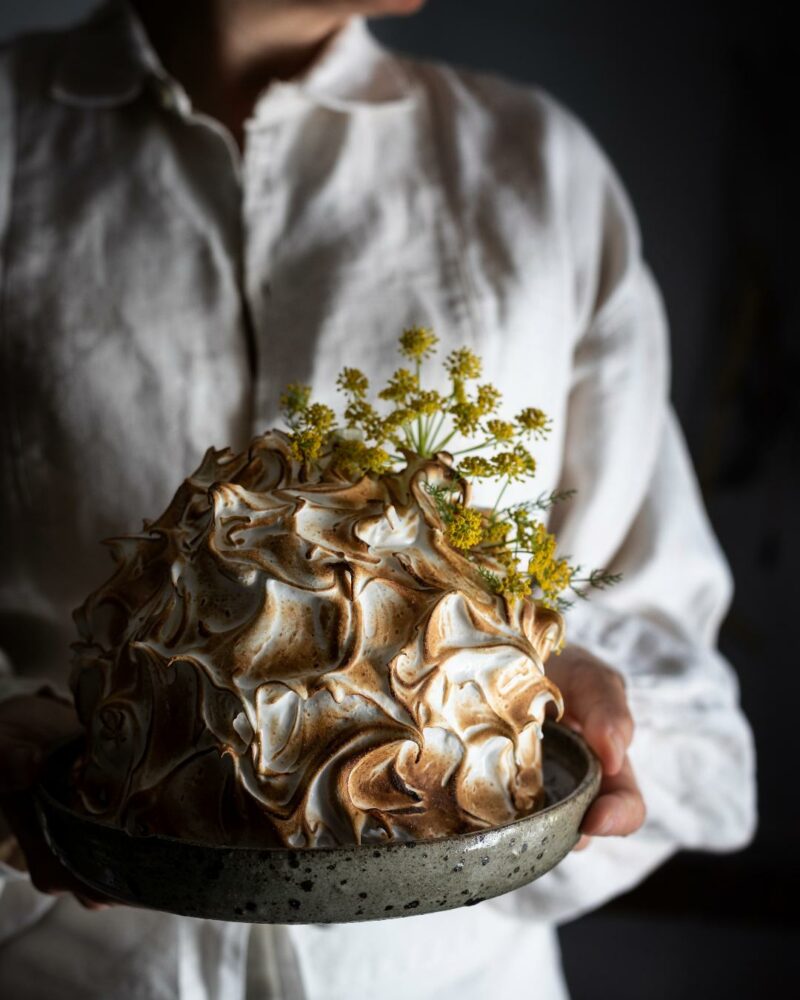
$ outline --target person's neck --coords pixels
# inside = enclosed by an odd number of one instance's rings
[[[174,0],[167,4],[160,0],[132,0],[148,36],[167,71],[182,84],[197,109],[216,118],[227,126],[241,147],[244,126],[260,93],[274,80],[287,80],[300,74],[314,61],[330,37],[350,19],[343,13],[333,14],[320,7],[286,0]]]

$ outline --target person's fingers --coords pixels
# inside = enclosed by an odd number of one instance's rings
[[[565,702],[564,723],[580,733],[599,758],[603,769],[603,777],[599,794],[588,810],[581,826],[581,838],[572,850],[581,851],[590,846],[592,836],[624,836],[634,832],[644,823],[645,807],[626,753],[634,734],[634,722],[628,707],[624,677],[582,647],[567,648],[553,665],[548,665],[548,674],[560,688]]]
[[[89,910],[96,911],[102,911],[110,908],[111,904],[97,901],[80,895],[76,893],[75,896],[80,905]]]
[[[40,778],[49,753],[60,744],[79,735],[82,730],[73,705],[63,700],[42,694],[19,696],[0,702],[0,807],[22,851],[33,885],[41,892],[57,895],[72,893],[80,904],[90,909],[101,909],[115,902],[74,877],[50,850],[39,824],[30,790]]]
[[[605,776],[602,782],[599,796],[591,805],[584,818],[581,828],[583,834],[591,836],[626,836],[632,834],[643,825],[646,815],[646,809],[629,760],[626,756],[623,765],[617,774]]]
[[[78,879],[64,867],[50,849],[39,825],[32,800],[28,794],[21,793],[11,796],[6,796],[1,799],[2,810],[23,851],[32,883],[40,892],[55,895],[72,893],[82,905],[92,909],[102,907],[116,902]]]
[[[619,772],[634,732],[634,722],[628,707],[624,680],[620,674],[586,651],[572,647],[562,653],[562,661],[547,672],[562,691],[566,708],[564,721],[581,734],[600,759],[605,773],[612,775]]]

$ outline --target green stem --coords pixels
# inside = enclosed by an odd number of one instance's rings
[[[510,513],[521,506],[520,504],[512,504],[506,507],[498,508],[495,512],[498,517],[503,514],[507,514]]]
[[[431,455],[435,454],[434,446],[436,439],[436,431],[433,429],[439,417],[439,413],[434,413],[427,418],[426,427],[426,446]]]
[[[504,494],[511,480],[507,476],[504,482],[497,497],[494,505],[490,513],[490,517],[496,513],[498,505]]]
[[[469,448],[461,449],[452,453],[454,457],[486,448],[497,444],[492,439],[481,444],[470,447]]]
[[[429,457],[430,453],[429,445],[430,439],[430,425],[434,416],[430,415],[423,419],[423,439],[422,443],[423,451],[420,453],[425,457]]]
[[[417,427],[417,453],[424,456],[423,447],[422,415],[420,415],[416,419]],[[416,361],[416,373],[418,385],[421,388],[420,380],[421,376],[421,362],[418,358]]]
[[[484,544],[483,543],[478,546],[478,551],[485,551],[505,548],[513,544],[513,539],[501,542]]]
[[[442,449],[438,442],[438,438],[447,415],[444,411],[439,417],[431,435],[431,443],[432,441],[431,449],[433,454]]]
[[[436,451],[442,451],[449,442],[457,433],[456,429],[453,429],[441,442],[437,442]]]

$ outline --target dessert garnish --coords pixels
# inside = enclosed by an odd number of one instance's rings
[[[541,745],[546,706],[562,712],[561,694],[545,673],[545,659],[562,644],[565,596],[614,582],[610,573],[582,574],[559,555],[542,516],[563,494],[502,507],[505,488],[536,471],[529,444],[549,432],[546,415],[531,407],[504,421],[499,415],[500,393],[481,381],[480,359],[465,348],[445,358],[448,392],[424,387],[422,368],[437,342],[431,330],[413,327],[399,339],[404,362],[371,403],[366,376],[350,367],[338,376],[345,403],[342,421],[303,386],[289,386],[281,400],[289,430],[259,434],[243,452],[209,449],[198,469],[181,484],[166,511],[138,534],[110,540],[117,571],[75,614],[82,641],[76,644],[71,684],[88,742],[73,771],[76,801],[94,816],[137,835],[162,834],[206,843],[297,848],[417,840],[492,828],[529,814],[544,804]],[[498,499],[491,510],[470,505],[471,479],[497,479]]]

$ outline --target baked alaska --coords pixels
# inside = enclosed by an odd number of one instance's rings
[[[544,662],[563,637],[561,614],[529,596],[513,597],[487,586],[487,572],[451,541],[437,496],[445,489],[463,498],[467,485],[445,452],[427,458],[405,451],[403,467],[355,476],[305,462],[288,434],[273,430],[254,439],[245,453],[209,449],[198,469],[181,485],[165,513],[139,534],[110,541],[116,572],[75,612],[81,639],[76,645],[71,683],[88,742],[73,771],[76,801],[93,816],[137,834],[160,834],[217,844],[310,847],[436,838],[490,828],[530,814],[543,805],[542,724],[548,702],[561,712],[561,695],[544,674]]]

